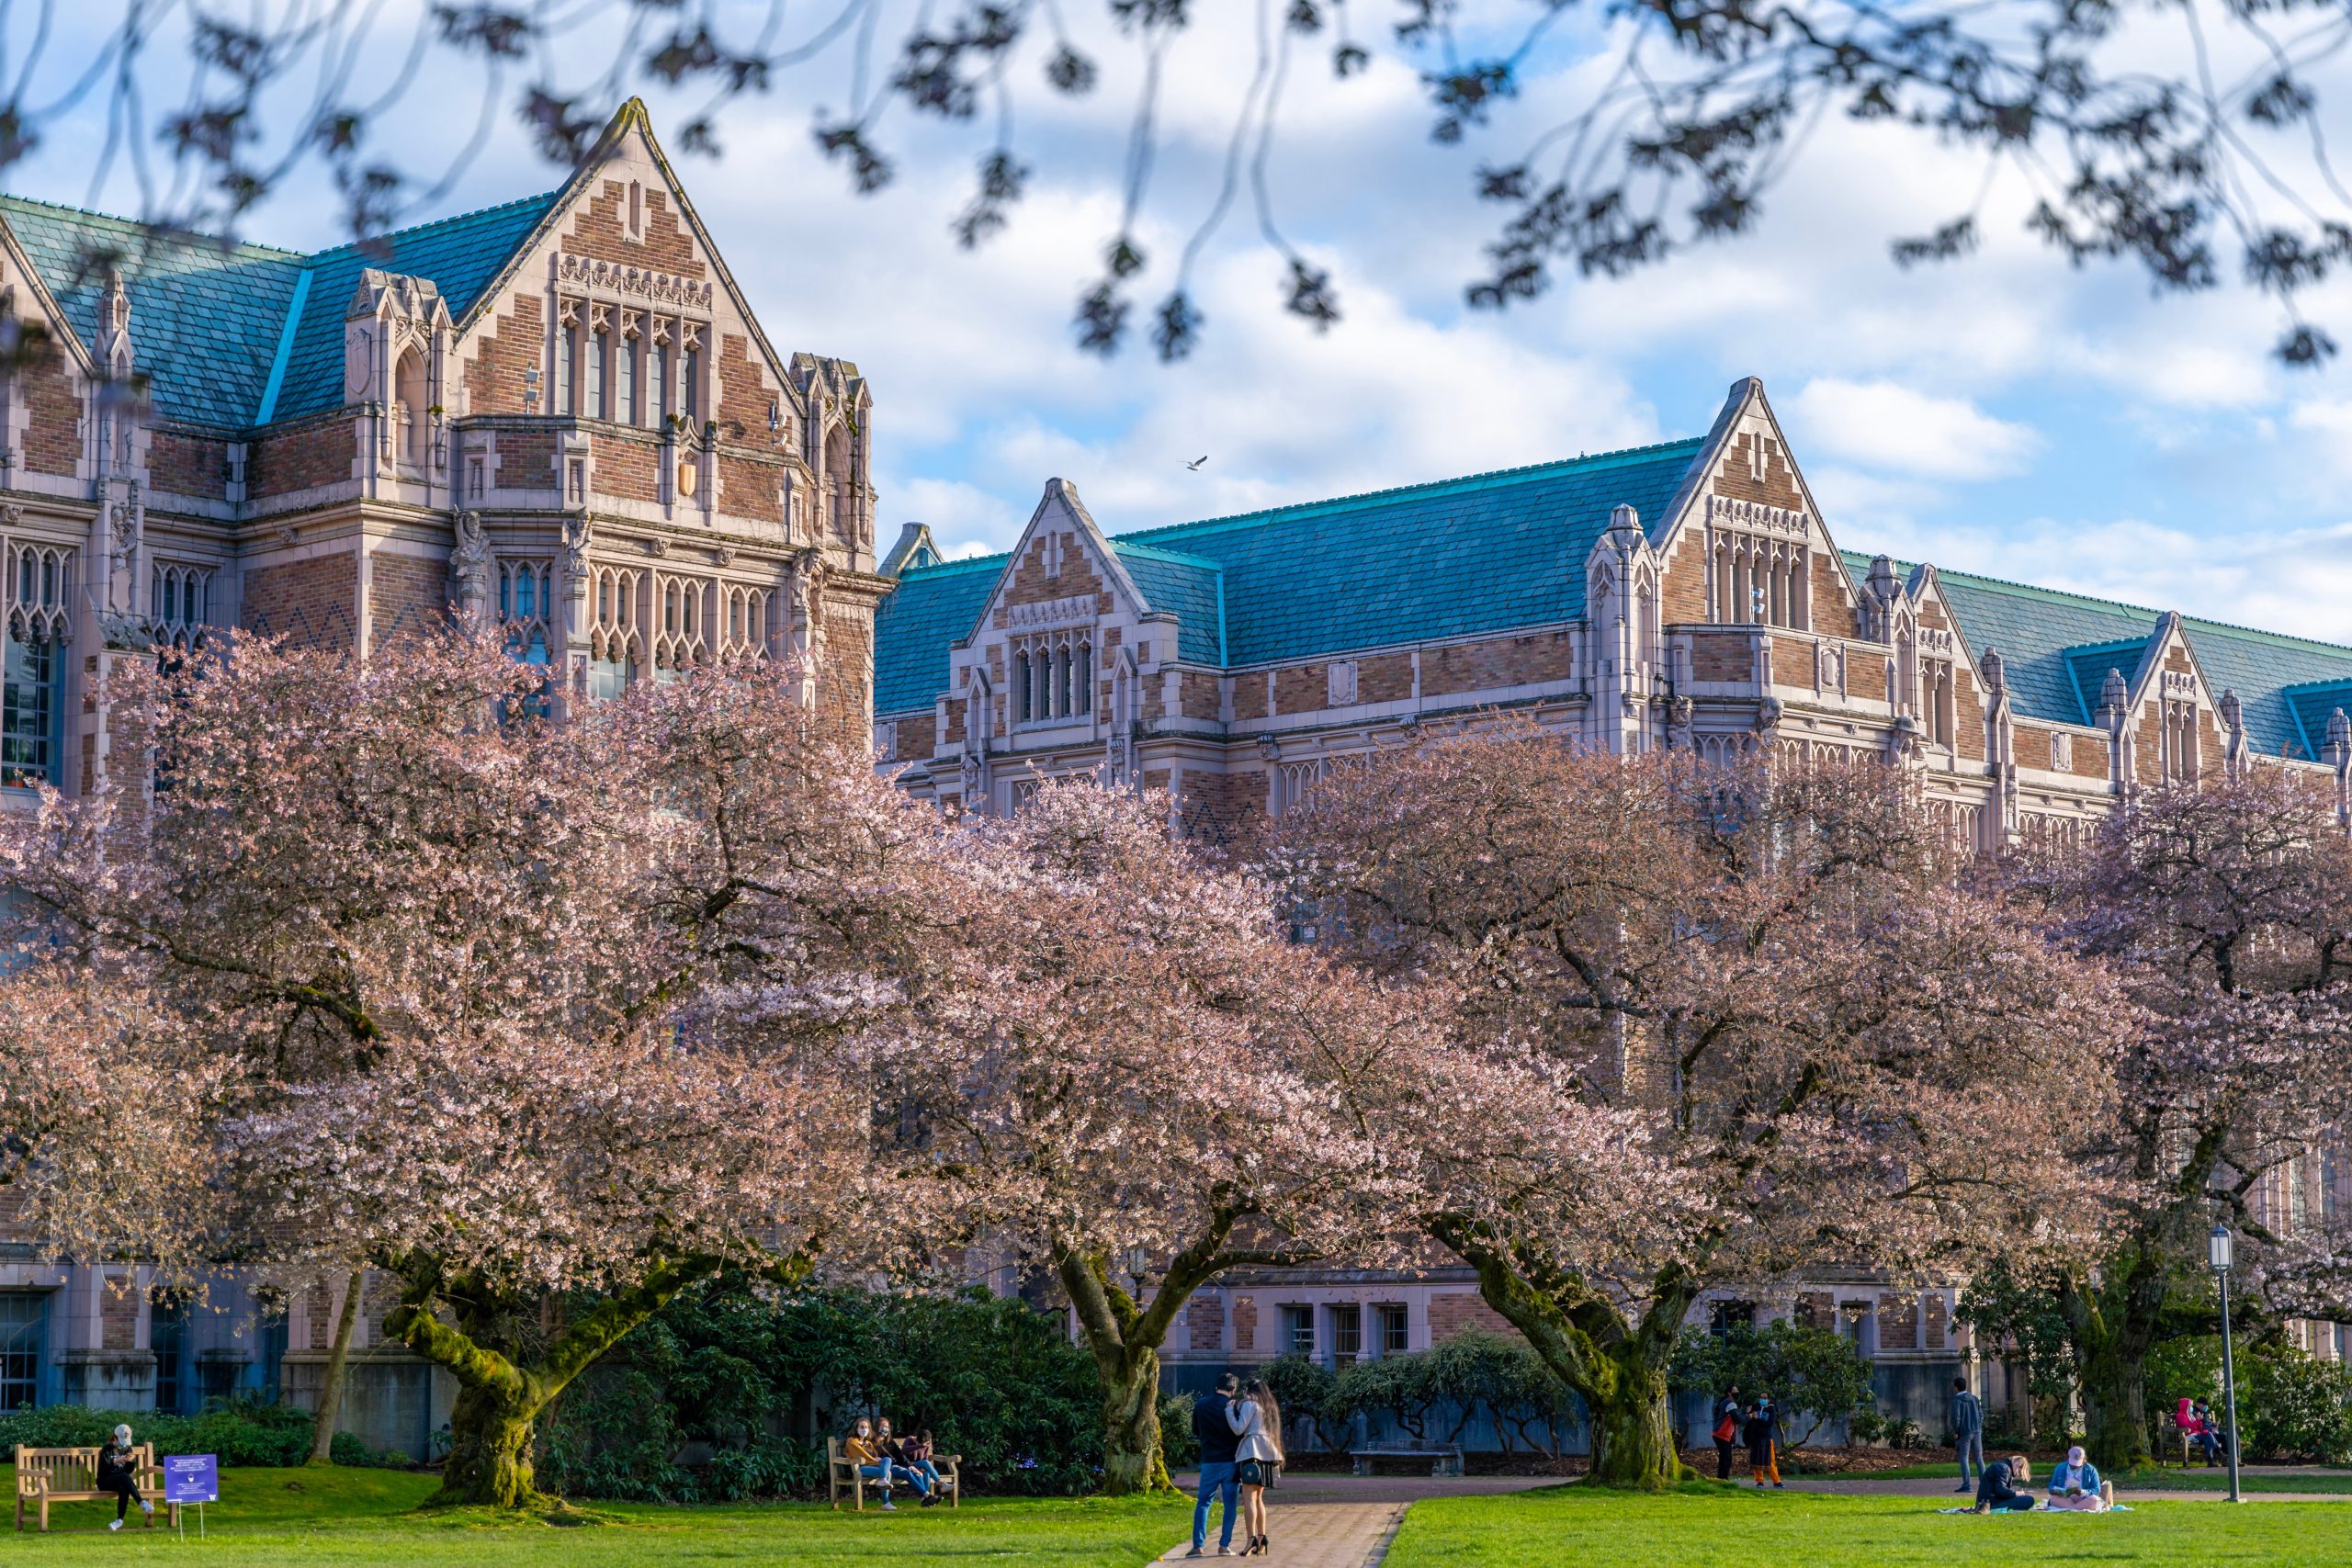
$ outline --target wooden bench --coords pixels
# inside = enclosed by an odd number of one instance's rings
[[[854,1511],[864,1511],[864,1491],[870,1486],[881,1490],[881,1483],[861,1475],[859,1467],[843,1453],[839,1438],[827,1437],[829,1506],[838,1509],[840,1497],[845,1490],[852,1495]],[[960,1508],[960,1455],[934,1454],[930,1461],[940,1474],[939,1487],[951,1507]],[[893,1468],[903,1472],[903,1465]]]
[[[17,1492],[16,1522],[18,1532],[25,1529],[28,1505],[37,1512],[40,1531],[49,1531],[49,1506],[53,1502],[109,1500],[118,1494],[96,1490],[96,1482],[99,1448],[36,1449],[18,1445],[14,1450]],[[141,1499],[161,1505],[165,1497],[162,1473],[151,1444],[140,1444],[132,1449],[133,1479]],[[177,1526],[179,1506],[166,1504],[168,1523]],[[146,1517],[147,1528],[154,1528],[153,1516]]]
[[[1434,1443],[1399,1442],[1370,1445],[1349,1450],[1353,1473],[1358,1476],[1374,1475],[1374,1461],[1384,1459],[1428,1460],[1431,1461],[1430,1472],[1432,1478],[1461,1477],[1464,1473],[1463,1450],[1456,1445]]]

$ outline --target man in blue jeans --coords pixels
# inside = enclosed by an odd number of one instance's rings
[[[1984,1464],[1983,1437],[1984,1422],[1981,1400],[1969,1390],[1964,1377],[1955,1377],[1948,1411],[1948,1424],[1953,1435],[1961,1471],[1961,1484],[1954,1490],[1962,1494],[1973,1491]]]
[[[1199,1472],[1190,1558],[1204,1556],[1212,1497],[1221,1492],[1223,1500],[1222,1529],[1216,1556],[1229,1556],[1238,1500],[1236,1464],[1238,1441],[1226,1415],[1230,1402],[1239,1394],[1238,1376],[1228,1371],[1219,1378],[1216,1391],[1196,1399],[1192,1426],[1200,1447]]]

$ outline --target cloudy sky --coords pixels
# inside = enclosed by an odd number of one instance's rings
[[[899,106],[878,127],[900,175],[882,195],[857,198],[809,136],[820,108],[850,102],[849,58],[825,55],[729,113],[720,160],[679,159],[691,193],[777,344],[852,357],[874,381],[882,521],[922,520],[956,554],[1007,545],[1050,475],[1070,478],[1111,532],[1547,459],[1703,432],[1735,377],[1760,375],[1841,544],[2340,640],[2352,640],[2352,370],[2286,371],[2267,358],[2280,319],[2244,290],[2157,300],[2130,266],[2071,267],[2022,231],[2030,193],[2015,175],[1996,175],[1974,257],[1906,274],[1887,261],[1886,242],[1952,217],[1986,177],[1980,161],[1916,134],[1826,119],[1754,235],[1621,281],[1573,281],[1500,316],[1462,305],[1497,214],[1469,195],[1476,164],[1506,156],[1592,89],[1607,40],[1564,28],[1491,131],[1457,149],[1432,145],[1413,57],[1375,39],[1372,70],[1341,85],[1311,51],[1289,73],[1269,181],[1284,231],[1333,275],[1345,320],[1321,336],[1282,310],[1283,266],[1239,205],[1193,269],[1205,334],[1190,361],[1163,367],[1140,343],[1107,364],[1074,347],[1071,309],[1116,220],[1138,57],[1081,10],[1070,17],[1104,68],[1100,89],[1075,102],[1028,90],[1015,101],[1015,133],[1035,176],[1008,231],[977,254],[957,249],[947,221],[967,198],[978,141],[913,124]],[[1167,289],[1183,239],[1208,209],[1253,57],[1258,11],[1235,0],[1209,0],[1168,51],[1154,185],[1137,231],[1152,259],[1136,297],[1140,319]],[[92,190],[104,122],[96,99],[9,178],[22,194],[138,211],[141,197],[127,156]],[[424,70],[379,130],[423,169],[460,141],[480,101],[469,81]],[[455,211],[547,187],[556,176],[504,128],[437,208]],[[304,175],[249,221],[249,238],[303,247],[340,241],[335,205]],[[2352,295],[2315,295],[2312,314],[2352,343]],[[683,121],[684,107],[653,98],[657,130]]]

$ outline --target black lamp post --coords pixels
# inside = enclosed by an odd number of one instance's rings
[[[2229,1304],[2229,1280],[2233,1261],[2233,1238],[2227,1225],[2216,1224],[2209,1234],[2209,1261],[2219,1285],[2222,1337],[2225,1407],[2225,1438],[2229,1469],[2229,1501],[2241,1503],[2240,1478],[2233,1347]]]

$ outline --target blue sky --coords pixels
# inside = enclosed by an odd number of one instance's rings
[[[1494,130],[1455,150],[1431,146],[1412,61],[1375,39],[1370,73],[1337,85],[1315,50],[1293,62],[1271,177],[1284,231],[1335,275],[1345,321],[1320,337],[1280,310],[1281,264],[1238,207],[1192,280],[1208,319],[1200,352],[1173,368],[1136,349],[1106,364],[1072,347],[1070,309],[1116,219],[1135,51],[1070,13],[1104,67],[1102,87],[1078,102],[1025,90],[1014,123],[1035,178],[1009,231],[975,255],[955,247],[946,221],[967,198],[978,142],[889,114],[880,130],[902,173],[881,197],[854,198],[808,136],[819,106],[847,101],[846,62],[824,57],[729,112],[721,161],[678,160],[692,194],[777,345],[850,356],[872,378],[884,533],[921,519],[957,553],[1008,544],[1050,476],[1069,478],[1112,532],[1702,433],[1736,376],[1760,375],[1841,544],[2340,640],[2352,640],[2352,371],[2288,372],[2267,359],[2278,315],[2243,290],[2158,301],[2128,266],[2070,267],[2022,231],[2030,191],[2013,172],[1996,176],[1975,257],[1905,274],[1886,260],[1886,241],[1951,217],[1984,177],[1980,162],[1922,136],[1827,119],[1755,234],[1623,281],[1575,281],[1501,316],[1466,310],[1460,299],[1497,215],[1468,194],[1476,163],[1505,156],[1598,79],[1601,39],[1564,29]],[[1139,230],[1154,262],[1136,297],[1139,322],[1166,288],[1183,235],[1209,205],[1259,25],[1250,7],[1208,5],[1170,51],[1157,179]],[[428,71],[382,126],[422,168],[461,138],[480,101],[470,85]],[[61,128],[8,184],[22,194],[85,204],[103,127],[92,114]],[[503,123],[496,141],[428,217],[545,188],[555,177]],[[251,220],[248,238],[303,247],[339,241],[335,205],[305,175]],[[2352,297],[2335,288],[2313,297],[2312,314],[2352,343]],[[141,193],[121,159],[94,204],[136,212]],[[674,131],[684,109],[652,97],[657,130]]]

